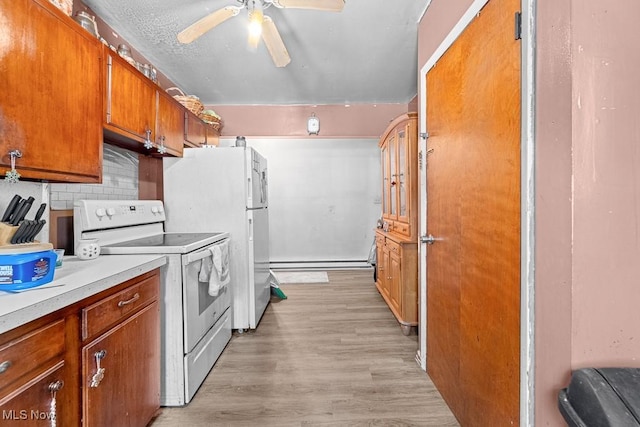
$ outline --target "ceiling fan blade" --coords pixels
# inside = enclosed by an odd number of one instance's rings
[[[263,21],[262,38],[269,52],[276,67],[284,67],[291,62],[289,54],[279,33],[272,19],[268,16],[264,16]]]
[[[339,12],[343,10],[345,4],[345,0],[272,0],[272,2],[275,6],[283,8],[292,8],[307,9],[327,11],[335,12]]]
[[[177,36],[177,38],[180,43],[187,44],[192,42],[210,30],[232,17],[238,15],[241,8],[234,6],[227,6],[212,13],[197,21],[182,31]]]

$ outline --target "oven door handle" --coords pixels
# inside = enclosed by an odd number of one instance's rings
[[[186,254],[183,258],[183,265],[187,265],[200,260],[204,259],[204,258],[212,256],[211,248],[216,245],[212,245],[203,250],[192,253],[190,253]]]

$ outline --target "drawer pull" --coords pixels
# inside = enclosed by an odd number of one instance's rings
[[[51,427],[57,427],[57,405],[56,398],[57,392],[61,390],[65,383],[61,380],[57,380],[49,384],[48,388],[51,393],[50,411],[51,421]]]
[[[1,363],[0,364],[0,374],[4,373],[6,371],[10,368],[12,364],[11,361],[5,361]]]
[[[53,393],[54,393],[61,390],[63,388],[64,384],[64,382],[60,380],[58,380],[49,384],[48,389]]]
[[[122,307],[124,306],[132,303],[139,299],[140,297],[139,293],[135,293],[131,299],[124,301],[119,301],[118,303],[118,307]]]
[[[96,372],[93,376],[91,382],[90,387],[97,388],[102,380],[104,379],[105,370],[106,369],[100,366],[100,362],[106,355],[106,350],[102,350],[95,353],[94,352],[94,356],[96,361]]]

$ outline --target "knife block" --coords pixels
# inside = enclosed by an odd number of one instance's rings
[[[0,246],[10,245],[11,239],[16,232],[19,226],[12,226],[2,222],[0,222]]]

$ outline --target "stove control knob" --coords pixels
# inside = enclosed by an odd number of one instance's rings
[[[158,211],[159,213],[163,213],[164,211],[163,207],[162,206],[158,206]]]
[[[152,206],[151,208],[151,212],[154,214],[158,213],[159,211],[157,206]]]
[[[106,212],[104,208],[100,208],[96,209],[96,213],[95,211],[97,217],[100,218],[104,217],[106,214]]]
[[[114,216],[116,214],[116,210],[113,208],[108,208],[106,212],[106,214],[110,217]]]

